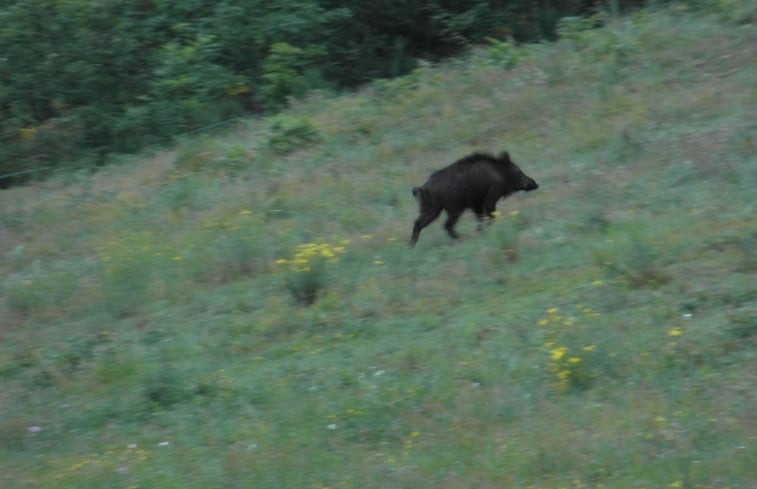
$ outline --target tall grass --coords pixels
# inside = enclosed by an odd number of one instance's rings
[[[220,136],[183,141],[178,147],[89,174],[78,174],[0,193],[0,380],[0,484],[4,487],[257,487],[701,488],[753,488],[755,377],[754,141],[752,115],[755,29],[745,9],[720,2],[719,15],[695,14],[680,6],[595,22],[565,21],[556,44],[524,46],[493,42],[457,59],[339,97],[316,93],[277,120],[251,120]],[[501,201],[497,221],[478,234],[472,216],[461,218],[462,241],[452,247],[440,224],[430,226],[415,250],[405,247],[417,209],[409,190],[434,170],[473,150],[505,150],[540,183],[540,190]]]

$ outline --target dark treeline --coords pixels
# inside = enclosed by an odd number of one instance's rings
[[[0,176],[90,158],[89,164],[99,164],[106,153],[135,151],[146,145],[167,140],[180,133],[248,113],[278,110],[288,98],[315,88],[345,89],[376,78],[400,75],[411,70],[419,59],[439,60],[487,37],[528,41],[553,39],[560,16],[590,14],[601,8],[631,8],[642,1],[558,0],[382,0],[247,0],[0,0]],[[0,185],[15,181],[5,178]]]

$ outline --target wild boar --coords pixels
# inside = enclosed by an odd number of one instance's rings
[[[478,152],[467,156],[444,168],[434,172],[424,184],[418,187],[414,187],[412,193],[420,203],[420,215],[414,224],[409,246],[415,246],[421,230],[435,220],[444,209],[448,213],[444,227],[452,239],[457,239],[458,235],[453,228],[464,210],[471,209],[475,214],[481,228],[484,218],[493,219],[497,201],[517,191],[531,191],[538,188],[537,182],[525,174],[511,159],[507,151],[503,151],[499,156]]]

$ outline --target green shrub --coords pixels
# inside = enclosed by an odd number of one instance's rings
[[[632,288],[654,287],[666,283],[670,280],[670,276],[664,269],[664,264],[662,260],[662,254],[656,246],[651,243],[649,238],[633,230],[627,241],[618,243],[613,239],[607,239],[601,248],[595,249],[595,259],[609,277],[624,279]]]
[[[563,17],[558,24],[558,33],[560,38],[569,41],[574,47],[585,58],[592,61],[596,61],[608,58],[616,62],[607,66],[606,70],[613,71],[616,65],[621,65],[625,63],[628,55],[634,45],[634,40],[613,27],[597,28],[601,23],[601,19],[598,14],[590,17]]]
[[[503,69],[513,69],[524,56],[523,51],[516,46],[510,41],[503,41],[488,37],[486,40],[488,44],[482,57],[484,64]]]
[[[158,368],[148,371],[145,375],[143,381],[143,394],[145,399],[148,403],[149,407],[154,408],[166,409],[171,407],[188,399],[191,394],[189,386],[185,384],[185,380],[182,374],[174,367],[169,364],[165,363]]]
[[[675,12],[685,12],[686,8],[685,5],[708,12],[712,12],[720,17],[721,21],[733,24],[748,24],[753,23],[757,17],[757,7],[751,2],[745,2],[738,0],[683,0],[683,4],[670,9]]]
[[[180,278],[189,282],[210,283],[227,283],[242,277],[252,276],[269,270],[272,266],[267,237],[261,230],[263,214],[249,209],[243,209],[220,217],[216,216],[203,223],[200,230],[185,237],[185,241],[171,245],[180,248],[171,252],[171,259],[177,274]]]
[[[220,158],[219,163],[223,168],[232,171],[237,171],[250,167],[254,161],[254,153],[250,150],[238,144],[234,145]]]
[[[48,270],[37,260],[25,273],[18,274],[6,281],[4,289],[7,307],[12,311],[22,315],[33,315],[39,317],[54,308],[64,308],[74,298],[79,286],[80,272],[71,268],[63,267]]]
[[[286,154],[305,146],[318,143],[321,138],[317,129],[313,123],[307,118],[287,115],[279,115],[270,119],[270,129],[272,134],[269,136],[267,145],[277,154]]]
[[[287,97],[302,95],[306,87],[306,81],[302,72],[305,65],[305,52],[301,49],[284,42],[273,43],[267,56],[262,63],[262,81],[261,94],[265,103],[268,108],[279,108],[285,104]]]
[[[265,247],[262,242],[262,236],[257,235],[254,227],[246,228],[240,228],[228,231],[225,235],[219,237],[213,242],[211,250],[207,250],[210,257],[210,264],[213,269],[213,273],[220,278],[223,283],[245,276],[249,276],[267,270],[270,265]]]
[[[184,140],[179,144],[174,163],[175,167],[180,170],[196,171],[215,167],[221,157],[219,149],[211,139],[203,136]]]

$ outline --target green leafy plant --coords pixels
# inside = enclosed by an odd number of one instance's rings
[[[266,105],[272,108],[279,108],[285,104],[287,97],[301,95],[306,87],[306,80],[303,74],[303,70],[305,63],[305,52],[301,49],[284,42],[279,42],[271,45],[269,54],[263,61],[262,66],[263,72],[261,76],[263,83],[261,90],[261,94]]]
[[[492,66],[507,69],[511,69],[516,66],[518,62],[523,56],[522,51],[510,41],[504,41],[489,37],[486,40],[488,44],[484,56],[486,63]]]
[[[315,125],[308,118],[285,115],[279,115],[270,119],[270,126],[272,133],[268,140],[268,147],[278,154],[285,154],[305,146],[320,142],[320,135]]]

